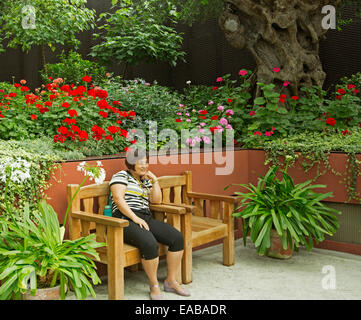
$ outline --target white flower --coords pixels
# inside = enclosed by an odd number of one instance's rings
[[[101,162],[102,161],[97,161],[97,166],[92,166],[83,161],[77,166],[77,170],[83,172],[84,176],[88,176],[91,182],[94,178],[94,180],[96,184],[100,184],[104,182],[106,175],[106,171],[100,166],[103,166]]]
[[[16,159],[16,161],[12,158],[9,157],[4,160],[3,160],[1,165],[0,166],[0,181],[6,183],[7,180],[10,175],[10,180],[15,183],[20,184],[24,182],[26,180],[31,178],[30,171],[31,164],[25,160],[24,160],[20,158]]]
[[[191,83],[191,81],[189,80],[185,82],[187,83],[185,84],[190,85]]]

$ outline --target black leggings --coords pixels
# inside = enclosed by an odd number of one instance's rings
[[[182,233],[170,225],[161,221],[154,219],[150,210],[146,209],[137,210],[131,209],[137,216],[146,221],[149,227],[149,231],[141,227],[130,219],[117,210],[113,215],[113,216],[129,220],[129,226],[124,228],[124,242],[136,247],[140,250],[142,259],[149,260],[158,257],[158,242],[168,246],[168,250],[174,252],[180,251],[184,249],[184,241]]]

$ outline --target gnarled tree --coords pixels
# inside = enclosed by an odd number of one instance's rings
[[[327,30],[322,27],[322,20],[326,17],[322,12],[323,6],[330,4],[337,8],[340,6],[342,0],[224,0],[224,9],[219,18],[219,24],[230,44],[238,49],[248,49],[253,56],[257,65],[255,81],[266,83],[273,83],[281,87],[286,80],[293,85],[289,87],[293,94],[298,94],[298,89],[302,86],[310,86],[315,85],[322,86],[326,76],[319,57],[319,41],[325,37]],[[275,72],[273,68],[279,68],[279,72]]]

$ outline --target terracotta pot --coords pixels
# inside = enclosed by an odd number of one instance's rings
[[[283,247],[282,241],[282,237],[278,235],[277,231],[273,229],[272,228],[270,235],[270,241],[271,245],[269,249],[267,250],[266,255],[273,258],[283,259],[287,259],[291,258],[293,251],[294,250],[291,250],[289,246],[286,250]]]
[[[45,288],[37,289],[36,292],[35,296],[33,296],[28,292],[24,294],[24,300],[59,300],[60,298],[60,285],[50,288]]]

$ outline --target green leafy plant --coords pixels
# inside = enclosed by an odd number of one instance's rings
[[[76,86],[83,85],[84,83],[83,79],[84,75],[90,76],[93,84],[101,85],[107,82],[109,79],[110,74],[108,74],[106,68],[98,63],[88,60],[82,58],[81,54],[74,51],[70,51],[66,56],[64,51],[58,56],[60,61],[57,63],[50,64],[46,64],[46,69],[41,70],[40,73],[43,83],[49,83],[49,76],[53,79],[59,78],[63,79],[65,83],[72,84]]]
[[[167,11],[167,18],[162,17],[162,20],[157,19],[163,5],[161,3],[157,8],[150,4],[152,1],[141,2],[121,1],[116,7],[115,13],[104,13],[100,14],[100,20],[104,19],[106,21],[98,28],[105,31],[103,34],[94,34],[95,39],[100,39],[102,42],[92,47],[91,55],[100,61],[109,64],[115,60],[120,63],[125,63],[123,78],[125,78],[127,64],[136,65],[143,61],[150,62],[165,61],[175,66],[178,60],[184,60],[185,52],[181,51],[182,40],[182,36],[176,32],[173,26],[173,18],[171,12]],[[166,19],[171,25],[167,25],[163,24],[163,19]]]
[[[341,213],[337,210],[326,206],[321,201],[326,198],[332,196],[332,192],[321,194],[315,192],[311,189],[327,187],[324,185],[311,185],[311,180],[295,185],[292,179],[287,173],[287,165],[285,170],[281,170],[282,175],[282,179],[279,180],[276,175],[279,167],[275,166],[270,168],[264,177],[259,177],[257,186],[250,184],[241,184],[237,185],[249,190],[249,193],[235,192],[241,200],[239,205],[235,210],[233,215],[238,218],[242,218],[243,228],[243,235],[244,245],[246,245],[248,232],[250,232],[250,239],[254,243],[259,255],[264,255],[270,247],[270,237],[271,229],[275,229],[280,237],[282,237],[282,243],[284,250],[288,247],[297,249],[303,244],[309,252],[313,247],[315,241],[317,243],[324,240],[324,234],[333,235],[339,226],[337,218],[333,213]]]
[[[96,271],[96,266],[90,257],[99,260],[99,256],[95,249],[103,246],[106,244],[96,242],[94,234],[74,240],[64,240],[65,228],[67,216],[74,198],[77,193],[88,178],[100,184],[104,181],[105,172],[100,161],[94,166],[84,163],[79,164],[76,170],[84,172],[85,177],[68,205],[62,226],[60,226],[57,215],[51,206],[43,198],[38,204],[39,212],[30,212],[29,203],[25,204],[22,220],[18,222],[6,195],[10,180],[20,184],[30,178],[27,162],[19,158],[20,166],[15,166],[8,164],[0,169],[1,178],[6,177],[5,195],[4,199],[6,214],[0,215],[1,228],[0,233],[0,280],[2,284],[0,288],[0,299],[18,299],[30,289],[30,294],[35,295],[38,288],[50,288],[60,283],[61,299],[65,299],[69,287],[73,288],[75,294],[78,299],[84,299],[90,294],[95,298],[95,293],[89,280],[96,284],[101,283]]]
[[[35,295],[37,288],[52,287],[60,283],[61,298],[65,299],[69,285],[73,288],[75,294],[78,299],[83,299],[90,295],[95,296],[91,281],[94,285],[100,283],[95,264],[90,258],[100,259],[95,249],[104,245],[95,241],[93,235],[71,241],[62,239],[63,235],[61,231],[56,213],[51,206],[43,200],[39,204],[39,214],[34,212],[30,215],[29,206],[25,206],[23,222],[17,222],[13,220],[7,221],[0,216],[2,227],[0,235],[0,280],[2,284],[0,288],[0,300],[13,299],[18,299],[30,289],[30,294]]]
[[[75,36],[80,32],[94,27],[94,22],[95,10],[86,8],[87,0],[78,0],[74,1],[62,0],[50,0],[46,1],[40,0],[27,1],[29,2],[4,0],[0,5],[0,50],[4,51],[1,44],[3,40],[8,40],[7,47],[14,48],[19,48],[27,52],[34,46],[40,45],[42,48],[43,67],[46,63],[45,52],[45,47],[47,46],[54,51],[57,44],[66,45],[70,45],[73,47],[78,47],[80,42]]]

